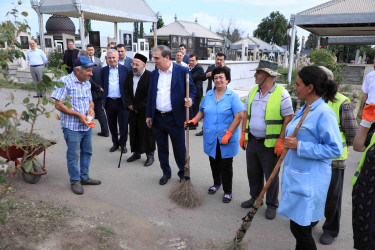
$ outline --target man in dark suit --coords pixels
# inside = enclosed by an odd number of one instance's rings
[[[187,52],[186,46],[184,44],[180,44],[179,47],[179,51],[182,52],[183,56],[183,57],[182,61],[187,64],[189,64],[189,55],[185,52]]]
[[[107,118],[102,105],[103,101],[102,92],[104,91],[102,87],[101,86],[101,74],[100,59],[94,56],[95,50],[94,46],[90,44],[89,43],[86,47],[87,55],[90,60],[95,64],[92,71],[93,74],[90,80],[91,85],[91,89],[94,105],[95,118],[98,120],[101,128],[101,132],[98,133],[99,136],[107,137],[109,136],[109,132],[107,122]]]
[[[79,51],[80,50],[75,49],[75,45],[74,45],[73,41],[69,41],[68,44],[68,49],[64,51],[63,64],[67,65],[68,67],[67,69],[69,75],[73,70],[73,62],[77,59]]]
[[[129,68],[130,71],[132,66],[133,65],[131,65],[133,61],[132,59],[126,56],[126,54],[127,50],[126,50],[124,45],[123,44],[119,44],[116,46],[119,56],[119,61],[118,63]]]
[[[127,76],[125,84],[125,98],[127,107],[130,111],[129,117],[130,143],[131,151],[133,154],[126,162],[132,162],[140,158],[142,153],[146,153],[147,159],[144,165],[145,167],[152,165],[154,161],[155,139],[152,129],[148,127],[145,121],[146,117],[146,111],[148,91],[151,72],[145,69],[146,67],[147,58],[141,54],[137,53],[134,57],[132,65],[132,70]]]
[[[208,79],[208,83],[206,91],[206,93],[210,90],[212,89],[212,79],[211,75],[214,68],[217,67],[224,67],[228,69],[230,72],[230,68],[226,67],[225,64],[225,54],[221,53],[219,53],[216,55],[215,64],[210,65],[207,69],[203,78],[201,79],[204,81]],[[202,131],[197,133],[196,136],[202,136],[203,134],[203,129]]]
[[[196,94],[195,101],[192,107],[192,117],[195,117],[199,110],[200,101],[202,96],[203,96],[203,83],[202,79],[204,79],[205,75],[203,67],[198,63],[197,55],[195,54],[190,54],[189,57],[189,70],[195,86],[196,88]],[[198,126],[198,124],[194,126],[189,128],[195,130]]]
[[[101,69],[101,80],[103,91],[103,105],[107,114],[108,123],[112,138],[113,145],[110,149],[110,153],[116,151],[120,146],[124,154],[127,152],[126,145],[128,130],[128,120],[129,112],[126,108],[126,104],[124,90],[124,84],[129,71],[128,67],[118,64],[118,52],[113,49],[107,50],[107,58],[109,65]],[[120,134],[120,139],[118,136],[118,132],[117,123],[118,123]]]
[[[184,170],[186,149],[185,147],[184,124],[186,120],[186,114],[185,107],[191,107],[195,98],[196,90],[193,82],[191,76],[189,82],[189,98],[185,98],[185,88],[186,75],[190,73],[187,68],[171,62],[171,51],[167,46],[160,45],[153,48],[153,59],[157,68],[151,74],[147,104],[146,117],[146,122],[149,128],[153,128],[158,148],[158,155],[161,167],[163,171],[163,175],[159,182],[160,186],[166,184],[171,177],[171,169],[169,163],[169,149],[168,134],[170,137],[172,144],[175,160],[179,169],[178,175],[181,181],[184,177]]]

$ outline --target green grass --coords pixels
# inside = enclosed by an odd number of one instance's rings
[[[100,226],[97,226],[97,229],[102,232],[109,235],[114,235],[116,234],[115,231],[109,228],[102,225],[98,225]]]

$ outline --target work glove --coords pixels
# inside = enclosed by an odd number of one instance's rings
[[[185,120],[184,125],[185,129],[187,127],[191,128],[189,127],[193,127],[199,122],[195,119],[197,118],[193,118],[193,119],[188,121],[188,122],[187,124]]]
[[[240,146],[244,151],[246,148],[247,143],[246,138],[246,132],[241,132],[241,136],[240,140],[239,144],[240,142]]]
[[[362,127],[370,128],[373,123],[375,122],[375,104],[371,104],[369,105],[368,105],[363,109],[362,120],[360,125],[364,126]]]
[[[96,123],[91,121],[92,122],[90,122],[86,124],[88,127],[95,128]]]
[[[233,133],[228,130],[227,130],[225,135],[222,137],[221,144],[224,144],[222,145],[228,144],[229,139],[230,139],[233,134]]]
[[[278,156],[280,156],[282,153],[284,149],[284,140],[280,138],[279,138],[276,143],[274,149],[274,153]]]

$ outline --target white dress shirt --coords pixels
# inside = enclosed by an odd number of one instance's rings
[[[117,68],[111,68],[113,67],[109,66],[109,80],[108,93],[108,97],[115,98],[120,98],[121,96],[119,85],[119,77],[118,66],[115,67]]]
[[[156,103],[156,109],[160,111],[161,112],[168,112],[172,111],[171,96],[171,84],[172,78],[173,64],[171,61],[171,65],[167,71],[168,72],[163,72],[163,71],[159,69],[159,74],[157,90]]]
[[[368,94],[368,99],[366,100],[366,104],[374,104],[375,102],[375,70],[366,75],[365,79],[362,86],[362,91],[367,94]]]
[[[122,65],[126,64],[125,63],[125,60],[126,56],[121,62],[121,59],[118,60],[118,63]]]

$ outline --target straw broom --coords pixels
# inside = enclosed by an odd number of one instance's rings
[[[250,209],[250,210],[242,220],[243,221],[240,227],[237,231],[234,240],[230,243],[223,247],[223,249],[241,249],[241,243],[258,209],[259,208],[264,195],[268,189],[270,185],[278,171],[287,153],[288,149],[284,148],[284,150],[279,159],[275,167],[265,185],[258,197]],[[296,136],[302,124],[310,110],[312,106],[307,106],[302,117],[293,132],[292,137]]]
[[[189,127],[186,127],[186,151],[184,171],[184,179],[177,185],[172,189],[169,195],[169,198],[180,206],[190,208],[200,205],[202,200],[201,196],[190,181],[190,167],[189,144]],[[189,99],[189,74],[186,74],[186,98]],[[186,107],[186,121],[189,122],[189,109],[190,108]]]

